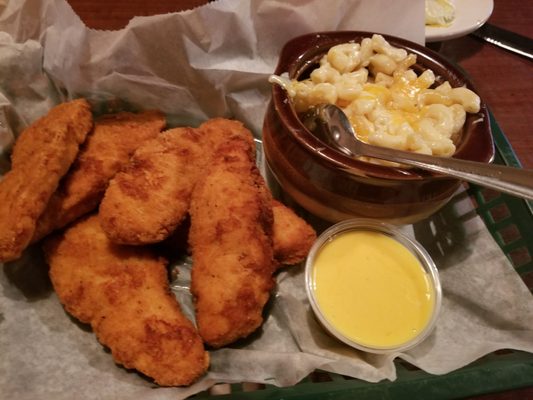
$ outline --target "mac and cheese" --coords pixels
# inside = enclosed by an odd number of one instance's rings
[[[461,131],[466,119],[466,113],[477,113],[480,108],[480,99],[475,93],[464,87],[452,88],[448,81],[434,88],[435,80],[434,72],[428,69],[418,76],[411,67],[416,63],[416,55],[407,53],[404,49],[394,48],[379,34],[370,38],[364,38],[361,43],[346,43],[332,47],[320,61],[320,66],[311,72],[310,78],[302,81],[290,80],[286,77],[272,76],[269,81],[282,85],[287,91],[294,104],[297,112],[304,112],[314,105],[321,103],[332,103],[342,108],[347,115],[359,138],[370,144],[409,151],[442,156],[451,156],[455,151],[454,141]]]

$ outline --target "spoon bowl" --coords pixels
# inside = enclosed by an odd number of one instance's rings
[[[318,104],[305,114],[303,118],[304,124],[311,131],[321,140],[345,154],[352,157],[365,156],[412,166],[426,170],[450,176],[522,198],[533,200],[533,170],[528,170],[459,159],[433,156],[370,145],[359,140],[351,124],[342,109],[332,104]]]

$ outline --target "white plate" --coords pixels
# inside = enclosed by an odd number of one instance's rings
[[[425,29],[426,42],[434,42],[452,39],[466,35],[481,27],[485,23],[492,13],[494,4],[492,0],[455,0],[456,14],[456,18],[450,26],[444,27],[438,27],[426,26]]]

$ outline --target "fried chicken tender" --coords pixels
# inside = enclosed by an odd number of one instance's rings
[[[189,385],[206,372],[209,360],[201,339],[192,323],[184,316],[174,295],[170,292],[165,265],[166,261],[145,248],[117,245],[110,242],[100,226],[97,213],[77,221],[59,236],[46,239],[44,243],[45,256],[50,266],[50,277],[57,295],[67,311],[82,322],[89,323],[101,343],[109,347],[116,362],[128,368],[133,368],[154,379],[159,385],[168,386]]]
[[[273,257],[272,236],[272,198],[253,160],[250,143],[235,139],[220,146],[211,164],[197,183],[192,195],[190,210],[191,224],[189,238],[193,261],[191,280],[191,291],[195,298],[196,319],[199,332],[205,342],[213,347],[220,347],[245,337],[256,330],[263,323],[262,312],[274,285],[273,273],[277,267]]]
[[[37,241],[54,230],[61,228],[72,222],[83,215],[95,209],[101,201],[110,180],[129,160],[134,151],[143,143],[157,136],[166,125],[165,116],[160,111],[149,111],[137,113],[122,112],[115,114],[106,115],[96,120],[92,131],[87,138],[77,158],[68,173],[62,180],[58,189],[51,198],[44,212],[37,222],[36,231],[31,242]]]
[[[280,264],[287,265],[292,265],[304,261],[311,247],[316,239],[316,232],[308,223],[297,215],[294,211],[277,200],[273,200],[272,206],[273,214],[273,235],[274,257]]]
[[[43,213],[50,198],[57,188],[61,178],[65,175],[78,154],[80,144],[84,141],[93,124],[92,114],[89,103],[84,99],[80,99],[61,104],[50,110],[48,114],[40,118],[23,131],[15,144],[12,155],[12,168],[0,181],[0,262],[14,260],[20,257],[23,251],[29,244],[34,234],[37,219]]]
[[[196,170],[197,160],[202,157],[202,133],[194,128],[175,128],[162,133],[159,137],[140,147],[134,154],[130,163],[112,179],[102,201],[99,211],[102,227],[112,241],[125,244],[139,244],[154,243],[162,240],[170,234],[186,215],[190,195],[196,176],[201,172]]]
[[[294,265],[304,261],[317,236],[315,231],[305,220],[300,217],[290,208],[277,200],[273,199],[272,203],[273,217],[273,231],[272,235],[274,254],[275,260],[279,263],[279,267]],[[188,246],[187,239],[191,220],[187,219],[178,226],[174,233],[162,242],[160,247],[168,257],[172,259],[188,252]]]
[[[128,165],[112,179],[106,192],[99,209],[102,227],[110,239],[116,243],[138,245],[160,242],[169,236],[182,221],[187,214],[193,187],[209,163],[216,148],[222,143],[234,137],[240,137],[253,145],[253,136],[240,122],[219,118],[208,120],[198,128],[176,128],[167,131],[137,149]]]

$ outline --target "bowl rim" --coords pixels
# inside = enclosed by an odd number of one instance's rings
[[[447,176],[415,168],[393,167],[369,163],[354,159],[334,149],[318,139],[305,126],[298,116],[285,90],[275,83],[271,88],[272,101],[275,111],[289,132],[313,158],[322,163],[349,174],[388,180],[422,180],[451,179]],[[335,45],[352,41],[359,42],[364,38],[371,37],[377,32],[359,31],[327,31],[306,34],[291,39],[282,48],[274,75],[288,74],[291,79],[298,76],[317,61],[329,48]],[[475,114],[467,114],[467,120],[476,124],[459,143],[453,157],[481,162],[492,162],[495,154],[494,143],[491,130],[488,108],[480,95],[480,111]],[[391,35],[376,33],[381,35],[393,46],[403,48],[417,56],[417,63],[426,69],[431,68],[439,78],[450,81],[453,87],[464,86],[479,94],[465,73],[442,56],[434,51],[416,43]]]
[[[383,354],[405,351],[423,342],[434,330],[441,311],[443,293],[439,274],[436,264],[424,247],[416,240],[403,233],[397,226],[385,222],[367,218],[354,218],[337,223],[331,226],[318,237],[309,252],[305,264],[305,284],[307,296],[314,314],[325,329],[339,340],[356,349],[372,353]],[[395,240],[402,245],[415,256],[430,279],[434,292],[434,301],[432,314],[424,328],[415,336],[409,340],[396,346],[372,346],[360,343],[347,337],[333,326],[323,314],[314,293],[313,285],[314,281],[313,276],[314,261],[321,249],[337,236],[350,231],[369,231],[381,233]]]

